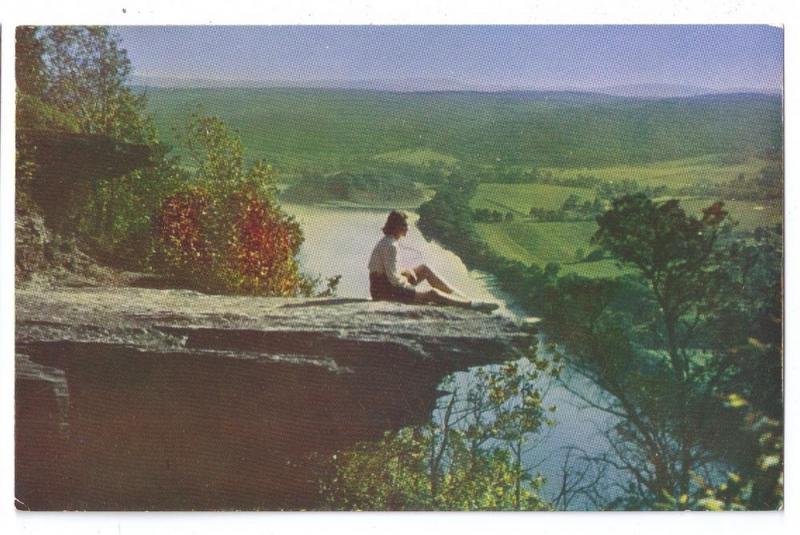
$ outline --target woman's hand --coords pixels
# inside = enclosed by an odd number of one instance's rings
[[[416,276],[413,272],[408,270],[405,270],[401,272],[402,277],[403,276],[407,279],[409,283],[413,285],[417,285],[419,281],[418,280]]]

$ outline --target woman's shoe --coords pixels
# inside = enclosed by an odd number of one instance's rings
[[[486,313],[490,313],[499,308],[499,305],[496,303],[481,301],[472,301],[470,304],[470,309]]]

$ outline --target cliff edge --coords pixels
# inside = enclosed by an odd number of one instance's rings
[[[429,420],[439,394],[438,386],[446,374],[473,366],[516,358],[532,341],[508,319],[457,309],[349,299],[289,299],[207,295],[190,291],[135,288],[57,288],[16,290],[16,382],[17,440],[16,495],[21,509],[163,510],[210,509],[304,509],[316,506],[317,490],[311,457],[329,455],[360,440],[377,439],[386,431]]]

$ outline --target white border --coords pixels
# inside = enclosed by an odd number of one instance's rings
[[[0,533],[213,533],[228,532],[247,533],[364,532],[393,534],[419,531],[485,533],[507,532],[568,533],[579,531],[598,534],[698,532],[715,533],[787,533],[797,517],[796,457],[786,456],[786,513],[709,514],[615,513],[545,514],[415,513],[410,514],[252,513],[16,513],[13,508],[13,217],[14,134],[13,33],[17,24],[100,24],[117,25],[192,24],[612,24],[654,23],[759,24],[785,25],[785,85],[796,97],[798,50],[796,19],[792,18],[792,0],[686,0],[651,2],[640,0],[569,0],[461,1],[405,0],[384,3],[376,0],[318,0],[269,2],[253,0],[196,1],[166,4],[166,0],[128,1],[27,0],[20,2],[5,0],[0,8],[2,31],[2,91],[0,181],[0,390]],[[798,174],[791,150],[786,150],[786,234],[787,238],[786,277],[786,348],[798,347],[796,291],[794,277],[797,253],[790,239],[796,235],[798,216]],[[797,446],[798,366],[791,354],[786,357],[786,452]],[[797,114],[793,99],[786,98],[785,147],[793,147]]]
[[[663,1],[621,0],[496,0],[489,2],[481,0],[407,0],[400,2],[374,0],[305,0],[294,2],[270,0],[228,0],[216,3],[207,0],[194,2],[190,5],[180,2],[167,3],[162,0],[147,0],[131,1],[30,0],[16,3],[4,21],[28,24],[107,24],[111,25],[196,24],[466,24],[666,24],[767,24],[780,25],[787,22],[791,1],[779,0],[681,0]]]

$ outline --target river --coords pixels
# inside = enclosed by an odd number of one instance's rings
[[[338,297],[369,298],[367,263],[373,246],[382,236],[381,230],[387,214],[386,209],[346,208],[283,204],[284,209],[296,217],[302,226],[306,238],[299,255],[302,270],[308,274],[325,278],[342,275],[337,292]],[[543,492],[547,498],[555,499],[561,489],[563,470],[565,466],[574,474],[583,470],[579,455],[600,456],[609,449],[602,432],[614,423],[609,415],[587,406],[576,393],[594,399],[600,394],[593,385],[567,367],[560,382],[544,378],[538,387],[543,393],[543,407],[554,405],[558,408],[553,415],[556,424],[533,436],[526,451],[524,463],[532,471],[541,473],[546,479]],[[404,266],[413,266],[424,262],[470,298],[497,302],[501,308],[494,313],[518,316],[522,313],[507,303],[504,295],[493,287],[491,276],[467,269],[459,257],[437,243],[426,240],[416,226],[418,215],[410,211],[408,235],[400,242],[399,262]],[[626,479],[623,473],[608,471],[597,485],[607,497],[614,494],[613,487]],[[577,495],[567,508],[579,510],[594,509],[593,505],[585,495]],[[455,388],[466,386],[474,377],[475,370],[454,374]],[[590,479],[595,473],[590,470],[585,477]],[[545,347],[540,342],[540,356]]]

